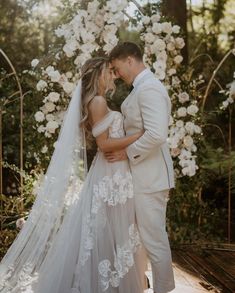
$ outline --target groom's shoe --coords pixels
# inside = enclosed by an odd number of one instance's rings
[[[148,277],[146,275],[146,285],[149,290],[150,287],[150,283]]]

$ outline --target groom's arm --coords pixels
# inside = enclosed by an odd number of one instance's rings
[[[136,141],[134,143],[127,147],[126,151],[129,159],[133,164],[137,164],[148,156],[151,152],[162,144],[165,143],[168,135],[168,109],[167,100],[162,92],[157,89],[157,86],[153,85],[149,85],[148,87],[141,89],[137,96],[143,121],[144,130],[144,134]]]

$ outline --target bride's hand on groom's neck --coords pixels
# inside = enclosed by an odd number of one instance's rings
[[[126,150],[124,149],[122,150],[115,151],[109,152],[104,152],[104,155],[107,161],[111,163],[119,161],[127,160],[128,158],[126,152]]]

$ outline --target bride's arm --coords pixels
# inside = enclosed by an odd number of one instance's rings
[[[99,148],[102,152],[106,152],[124,149],[128,146],[134,142],[140,137],[142,136],[143,132],[136,133],[132,135],[123,137],[121,138],[109,138],[108,135],[108,130],[106,130],[106,131],[96,137],[96,142]],[[89,113],[91,120],[91,124],[93,125],[101,121],[108,112],[108,109],[106,101],[103,97],[95,97],[89,106]]]
[[[138,133],[120,138],[109,138],[108,135],[108,131],[105,131],[105,132],[96,137],[96,142],[99,148],[102,152],[107,152],[124,149],[131,144],[137,140],[143,133]]]

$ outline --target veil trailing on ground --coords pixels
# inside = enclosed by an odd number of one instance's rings
[[[85,139],[84,131],[80,128],[81,114],[81,82],[80,80],[74,92],[64,119],[56,145],[48,168],[44,178],[37,191],[36,195],[36,199],[28,218],[22,229],[0,264],[0,292],[14,292],[9,289],[15,287],[22,274],[31,275],[38,270],[44,259],[50,246],[52,245],[58,230],[66,214],[69,210],[74,201],[78,199],[79,194],[73,191],[74,186],[81,185],[87,173],[87,169]]]

